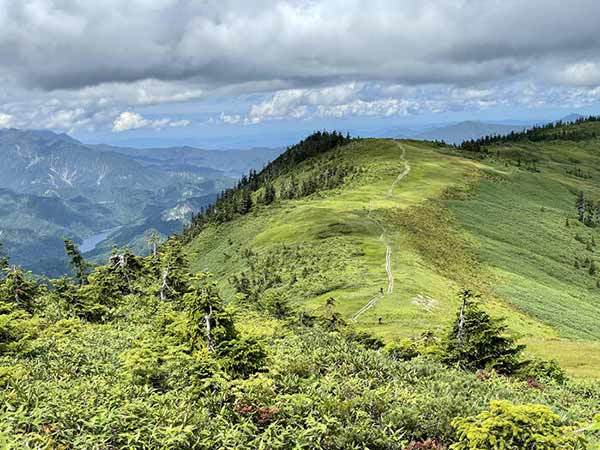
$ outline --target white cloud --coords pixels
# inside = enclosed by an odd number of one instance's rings
[[[113,132],[121,132],[144,128],[152,128],[157,130],[168,127],[184,127],[190,125],[191,121],[185,120],[173,121],[169,118],[165,118],[154,120],[148,120],[138,113],[127,111],[121,113],[118,117],[116,117],[113,123]]]
[[[315,107],[324,106],[333,106],[342,104],[352,99],[361,92],[364,87],[363,83],[357,83],[353,82],[330,87],[315,89],[291,89],[278,91],[270,98],[265,100],[260,103],[252,105],[248,115],[245,120],[245,124],[257,124],[267,120],[274,120],[290,118],[297,119],[301,119],[311,115]]]
[[[330,117],[341,118],[349,116],[369,116],[388,117],[402,115],[407,115],[411,112],[417,112],[419,109],[419,103],[414,100],[407,100],[389,98],[371,101],[366,101],[358,99],[351,102],[332,106],[318,106],[318,115],[324,117]]]
[[[578,86],[589,86],[593,87],[600,86],[600,63],[593,61],[586,61],[568,65],[558,72],[556,76],[557,81],[566,84]]]
[[[244,120],[244,124],[257,124],[270,120],[318,118],[373,117],[383,117],[402,116],[427,112],[436,112],[468,108],[484,109],[496,104],[501,93],[491,88],[457,88],[441,86],[432,86],[421,88],[407,86],[366,83],[345,83],[340,85],[316,89],[293,89],[279,91],[259,103],[252,105]]]
[[[113,125],[113,132],[122,132],[124,131],[142,128],[149,126],[150,122],[137,113],[127,111],[122,113],[114,120]]]
[[[243,119],[240,115],[236,114],[226,114],[222,112],[219,118],[222,123],[230,125],[233,125],[241,123]]]
[[[600,3],[592,0],[574,0],[568,8],[561,0],[455,0],[377,0],[208,0],[201,2],[170,0],[108,0],[87,2],[67,0],[0,1],[0,115],[0,126],[47,128],[79,131],[171,128],[191,125],[179,111],[195,112],[189,104],[220,96],[218,109],[213,106],[206,111],[224,111],[210,122],[215,125],[259,124],[267,121],[287,119],[303,120],[316,117],[387,116],[470,109],[475,111],[500,105],[536,108],[548,105],[576,107],[598,101],[600,81],[600,35],[597,30]],[[168,116],[178,107],[177,121],[161,117]],[[240,102],[248,109],[240,113]]]
[[[14,117],[10,114],[0,113],[0,128],[8,128],[12,126],[13,126],[14,121]]]

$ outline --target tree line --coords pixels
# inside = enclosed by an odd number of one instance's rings
[[[573,125],[579,125],[590,122],[596,122],[600,121],[600,116],[591,116],[584,118],[580,118],[573,122],[563,122],[561,121],[553,122],[543,125],[537,125],[522,131],[513,131],[504,135],[488,135],[481,138],[465,140],[457,146],[461,150],[480,153],[488,153],[487,147],[494,144],[505,143],[530,141],[531,142],[538,142],[559,139],[577,141],[598,137],[597,132],[580,127],[573,127]]]
[[[259,172],[252,170],[246,175],[241,178],[235,186],[220,193],[216,201],[196,214],[183,232],[184,240],[189,241],[201,231],[206,224],[227,222],[237,216],[249,213],[256,204],[263,204],[267,205],[274,202],[278,196],[283,199],[300,198],[323,189],[330,189],[339,185],[351,170],[347,167],[323,167],[321,172],[303,180],[291,179],[287,186],[278,193],[273,183],[276,178],[287,173],[299,163],[309,158],[322,154],[349,143],[353,140],[349,134],[345,135],[336,131],[331,132],[319,131],[309,136],[295,145],[290,147],[281,155]]]

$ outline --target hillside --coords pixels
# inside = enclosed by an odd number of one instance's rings
[[[174,236],[145,258],[121,249],[103,265],[90,268],[75,248],[69,249],[75,275],[41,282],[0,257],[0,439],[3,448],[280,449],[321,449],[444,450],[513,448],[588,449],[600,444],[600,391],[597,381],[597,278],[582,256],[593,258],[596,219],[585,211],[579,225],[575,188],[585,188],[583,200],[596,194],[587,170],[597,167],[592,143],[553,142],[555,149],[526,142],[527,149],[516,149],[516,137],[473,152],[415,141],[358,140],[335,133],[318,132],[290,148],[260,172],[252,172],[200,213],[182,235]],[[579,172],[562,160],[561,151],[578,161]],[[578,267],[560,256],[566,249],[579,258]],[[507,327],[490,316],[507,316]],[[558,358],[570,375],[548,357]],[[533,151],[549,157],[531,159]],[[518,345],[514,331],[527,346]],[[535,235],[524,227],[536,225]]]
[[[277,192],[285,191],[291,180],[303,180],[331,165],[353,167],[353,173],[342,186],[300,198],[280,200],[271,205],[255,207],[250,214],[219,224],[209,224],[192,242],[189,250],[195,269],[214,271],[229,299],[241,288],[249,298],[283,298],[308,310],[319,310],[329,298],[335,299],[335,309],[347,320],[386,339],[416,336],[427,330],[438,332],[449,324],[457,307],[456,291],[466,287],[481,293],[487,308],[494,315],[507,317],[510,329],[519,334],[531,353],[556,358],[570,373],[580,376],[597,376],[600,371],[600,301],[599,274],[590,274],[590,260],[597,261],[596,248],[591,242],[600,240],[599,229],[580,224],[575,204],[579,190],[589,198],[600,198],[600,155],[594,135],[598,122],[585,122],[554,130],[541,131],[548,136],[539,142],[495,142],[485,155],[414,141],[363,140],[301,162],[295,169],[271,180]],[[559,139],[566,133],[577,137],[576,141]],[[263,192],[254,193],[256,202]]]

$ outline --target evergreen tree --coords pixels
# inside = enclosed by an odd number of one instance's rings
[[[136,292],[135,283],[143,276],[144,268],[142,258],[135,255],[127,248],[120,252],[114,251],[109,259],[107,267],[111,279],[114,280],[114,288],[118,295],[128,295]]]
[[[453,325],[444,342],[443,349],[443,361],[449,365],[456,365],[463,369],[472,371],[489,368],[504,374],[514,373],[522,364],[518,359],[525,346],[515,344],[515,339],[506,335],[507,328],[501,320],[492,318],[480,308],[471,291],[466,290],[461,293],[461,308]]]
[[[70,260],[70,265],[74,272],[76,279],[81,286],[85,284],[89,266],[83,257],[78,247],[72,240],[68,239],[64,239],[65,251]]]
[[[183,296],[183,306],[188,318],[188,330],[191,336],[192,346],[196,345],[199,340],[203,339],[210,351],[217,351],[220,345],[236,338],[237,336],[232,315],[225,307],[223,302],[218,293],[216,284],[208,274],[200,273],[190,278],[190,290]]]
[[[247,189],[243,189],[241,192],[241,197],[238,209],[238,213],[242,215],[246,214],[251,211],[252,205],[252,197],[251,192]]]
[[[580,191],[576,202],[576,206],[578,214],[578,220],[583,223],[584,222],[585,208],[585,203],[586,205],[584,194],[582,191]]]
[[[154,258],[157,254],[157,248],[161,241],[161,236],[159,232],[155,229],[148,229],[144,234],[144,238],[146,245],[150,248],[151,254]]]
[[[12,308],[17,308],[32,313],[34,309],[34,305],[36,297],[40,292],[40,287],[30,274],[25,272],[20,267],[15,266],[4,269],[5,277],[0,283],[0,304],[3,304],[3,309],[7,307]]]
[[[594,202],[590,200],[587,200],[584,207],[585,211],[585,216],[584,223],[589,226],[592,226],[594,221],[594,217],[595,207]]]
[[[1,241],[0,244],[0,271],[4,270],[4,269],[8,268],[9,264],[9,260],[8,256],[4,253],[3,245]]]
[[[274,202],[276,198],[276,193],[275,188],[271,182],[267,182],[265,185],[263,197],[263,203],[267,205],[268,205]]]
[[[84,316],[83,312],[85,308],[83,303],[81,293],[78,285],[74,284],[71,278],[64,276],[60,278],[51,280],[52,293],[57,297],[66,303],[66,304],[77,316],[82,317]]]
[[[181,241],[175,237],[171,238],[163,245],[159,254],[159,285],[158,292],[161,300],[174,299],[180,298],[187,290],[189,277],[187,269],[188,263],[184,253]]]

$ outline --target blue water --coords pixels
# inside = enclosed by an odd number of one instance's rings
[[[89,252],[93,250],[101,243],[109,237],[109,235],[118,230],[121,227],[116,227],[118,228],[114,228],[102,231],[96,234],[84,239],[83,240],[79,247],[81,253],[85,253]]]

